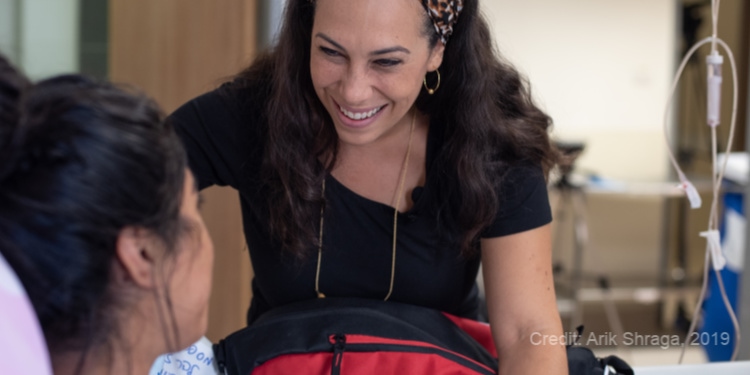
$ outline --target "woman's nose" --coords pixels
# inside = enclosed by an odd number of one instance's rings
[[[372,91],[372,87],[367,69],[363,67],[350,66],[347,71],[342,83],[342,96],[348,105],[355,105],[366,102],[369,98]]]

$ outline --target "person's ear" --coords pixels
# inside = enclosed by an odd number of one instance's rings
[[[155,287],[156,283],[154,279],[157,255],[159,245],[154,236],[151,232],[143,228],[131,227],[125,227],[120,233],[117,239],[116,252],[117,261],[121,266],[121,272],[116,273],[117,277],[122,279],[120,281],[131,282],[140,287],[148,289]]]
[[[439,68],[442,63],[444,53],[445,49],[445,45],[439,40],[432,49],[429,59],[428,64],[428,72],[432,72]]]

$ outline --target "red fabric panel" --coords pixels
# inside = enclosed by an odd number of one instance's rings
[[[333,353],[303,353],[299,354],[290,354],[277,357],[266,362],[253,371],[251,375],[330,375],[332,370],[332,365]],[[344,353],[345,358],[352,353]]]
[[[341,375],[393,374],[412,374],[419,375],[423,374],[438,375],[447,375],[476,374],[478,373],[435,354],[387,352],[362,353],[354,352],[345,352],[341,367]]]
[[[341,375],[395,374],[420,374],[443,375],[476,374],[475,372],[440,356],[435,354],[388,352],[344,352],[341,366]],[[256,368],[251,375],[330,375],[331,369],[332,353],[304,353],[285,355],[273,359]]]
[[[455,324],[471,336],[491,354],[495,357],[497,357],[497,351],[489,324],[455,316],[447,313],[442,313],[447,317]]]

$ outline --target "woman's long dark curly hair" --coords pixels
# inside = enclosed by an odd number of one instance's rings
[[[432,96],[422,91],[415,103],[419,110],[444,124],[443,143],[438,162],[442,165],[437,188],[440,222],[459,235],[458,244],[465,255],[474,251],[481,231],[491,223],[497,212],[499,200],[495,189],[506,167],[520,163],[538,165],[546,175],[558,158],[547,133],[552,120],[533,103],[527,84],[515,69],[496,53],[488,25],[479,11],[477,0],[465,0],[463,9],[445,50],[440,70],[442,77],[440,89]],[[265,81],[270,89],[267,105],[268,134],[262,174],[269,189],[270,230],[286,250],[302,258],[316,242],[316,229],[323,200],[321,186],[326,173],[333,168],[338,149],[338,138],[330,116],[319,100],[313,88],[309,67],[312,31],[315,13],[315,3],[308,0],[293,0],[288,2],[282,27],[276,45],[264,53],[247,69],[237,76],[241,86],[248,87]],[[423,30],[432,47],[439,41],[429,17],[425,11]],[[331,160],[326,166],[319,160]]]

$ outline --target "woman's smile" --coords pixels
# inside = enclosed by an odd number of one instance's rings
[[[347,108],[341,105],[332,99],[339,110],[338,112],[341,123],[346,126],[354,128],[362,128],[366,127],[374,122],[379,118],[382,111],[388,105],[383,105],[372,108],[359,109]]]

